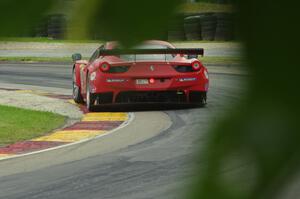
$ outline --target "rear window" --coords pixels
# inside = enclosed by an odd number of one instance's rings
[[[137,55],[130,54],[126,55],[121,55],[120,58],[127,61],[159,61],[164,60],[162,61],[169,60],[173,59],[173,56],[169,54],[165,55],[166,54],[153,54]],[[143,44],[145,45],[141,45],[134,48],[137,49],[167,49],[170,47],[162,45],[147,44]]]

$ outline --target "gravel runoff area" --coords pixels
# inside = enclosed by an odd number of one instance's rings
[[[69,118],[68,124],[72,123],[81,119],[83,115],[79,108],[71,104],[64,100],[58,99],[53,98],[30,93],[25,93],[17,91],[12,91],[0,90],[0,104],[3,105],[11,106],[33,110],[36,110],[56,113],[65,116]]]
[[[0,44],[0,55],[4,57],[16,57],[20,56],[31,57],[70,57],[74,53],[79,52],[85,57],[90,57],[93,52],[100,46],[100,43],[57,43],[35,42],[5,42],[1,41]],[[172,42],[176,47],[183,48],[205,48],[205,56],[241,56],[242,46],[239,42],[176,42]]]

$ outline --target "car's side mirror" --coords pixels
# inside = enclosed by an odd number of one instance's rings
[[[198,57],[198,55],[190,55],[192,54],[188,55],[188,59],[195,59],[193,58],[197,59]]]
[[[76,53],[72,55],[72,59],[74,62],[82,59],[82,55],[80,53]]]

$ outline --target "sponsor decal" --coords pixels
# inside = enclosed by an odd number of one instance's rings
[[[181,82],[194,81],[198,80],[196,79],[198,78],[179,78],[178,80]]]
[[[124,79],[107,79],[106,81],[109,83],[121,83],[127,81]]]

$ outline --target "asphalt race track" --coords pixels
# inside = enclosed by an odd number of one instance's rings
[[[150,198],[184,198],[184,189],[188,190],[194,167],[206,163],[198,161],[194,152],[201,149],[206,143],[205,136],[210,125],[221,119],[222,113],[236,103],[244,93],[246,76],[218,74],[210,74],[211,87],[208,97],[208,105],[204,108],[187,108],[167,107],[162,111],[158,111],[159,107],[148,107],[142,111],[134,111],[131,106],[126,109],[135,113],[135,119],[129,126],[109,136],[103,138],[61,149],[25,157],[0,161],[0,198],[11,199],[43,199],[47,198],[63,199],[79,199],[84,198],[88,199],[125,198],[131,199]],[[71,66],[59,64],[0,64],[0,88],[42,89],[47,91],[67,94],[71,94]]]

